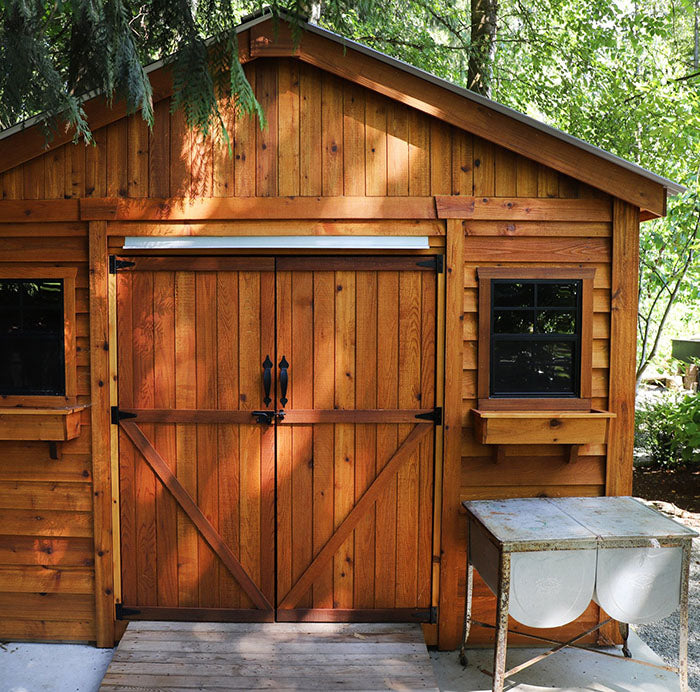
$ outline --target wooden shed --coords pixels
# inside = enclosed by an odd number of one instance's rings
[[[667,194],[680,190],[674,183],[477,95],[315,26],[306,25],[299,44],[264,14],[239,26],[240,59],[267,117],[267,127],[226,111],[234,148],[193,135],[170,108],[171,80],[167,67],[152,66],[155,127],[98,97],[84,104],[97,146],[74,145],[60,132],[47,148],[41,127],[31,122],[0,134],[0,629],[0,639],[93,641],[111,647],[128,618],[245,621],[423,621],[427,641],[449,650],[457,645],[461,628],[466,546],[461,500],[546,495],[618,495],[631,493],[639,221],[665,214]],[[481,581],[475,587],[475,618],[493,619],[494,599]],[[594,603],[561,637],[589,628],[601,617]]]

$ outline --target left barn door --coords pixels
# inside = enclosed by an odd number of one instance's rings
[[[262,258],[131,257],[132,264],[117,271],[118,397],[119,452],[122,612],[124,618],[250,621],[270,621],[274,618],[275,442],[274,426],[258,423],[251,411],[271,409],[274,399],[266,404],[264,361],[275,361],[274,259]],[[274,367],[267,385],[274,389]]]

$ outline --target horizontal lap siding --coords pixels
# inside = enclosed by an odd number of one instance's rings
[[[90,454],[90,416],[87,408],[81,415],[80,437],[58,445],[60,459],[50,459],[48,443],[36,441],[0,441],[0,639],[65,640],[95,640],[94,600],[92,466]],[[76,283],[76,330],[78,403],[89,403],[89,341],[87,251],[86,225],[72,222],[43,224],[0,224],[0,266],[36,266],[38,274],[42,265],[78,267]],[[43,183],[34,186],[35,194],[54,197],[82,193],[82,168],[61,149],[44,157]]]
[[[464,248],[465,269],[463,315],[463,374],[462,387],[461,500],[546,496],[596,496],[605,494],[606,460],[607,445],[583,445],[577,462],[567,463],[567,447],[562,445],[508,445],[505,449],[505,458],[497,464],[493,462],[493,447],[479,443],[475,438],[471,409],[477,407],[478,303],[477,267],[493,266],[541,268],[544,277],[550,267],[595,267],[593,302],[593,353],[592,394],[594,407],[604,409],[608,406],[608,382],[611,286],[610,273],[612,224],[582,222],[565,224],[550,222],[506,225],[498,222],[464,222],[465,237]],[[474,588],[474,618],[488,622],[494,620],[495,598],[477,573]],[[592,605],[577,621],[556,632],[558,637],[566,637],[593,626],[598,620],[598,609]],[[490,631],[477,628],[471,633],[474,644],[489,641]],[[537,243],[539,257],[549,261],[533,261],[533,241]],[[466,521],[461,526],[461,545],[466,545]],[[464,591],[465,571],[462,567],[459,578],[460,592]],[[514,627],[524,629],[512,621]]]

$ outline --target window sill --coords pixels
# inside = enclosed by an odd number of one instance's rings
[[[607,444],[610,422],[617,415],[611,412],[592,409],[585,411],[487,411],[472,409],[477,440],[486,445],[495,445],[494,456],[498,462],[504,455],[500,445],[517,444],[549,444],[570,445],[569,462],[577,459],[580,444]]]
[[[50,408],[20,407],[14,408],[0,408],[0,440],[36,440],[53,442],[70,440],[78,437],[80,430],[80,424],[81,412],[87,405]]]

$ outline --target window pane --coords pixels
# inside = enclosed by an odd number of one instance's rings
[[[43,309],[39,307],[31,309],[24,309],[24,329],[27,331],[35,331],[33,330],[58,332],[62,330],[63,314],[55,309]]]
[[[65,389],[64,379],[63,348],[57,339],[53,338],[44,339],[33,336],[0,338],[0,362],[4,363],[0,371],[0,392],[4,394],[61,394]]]
[[[23,283],[9,280],[0,280],[0,307],[18,306],[20,303],[22,293]]]
[[[496,341],[494,345],[492,394],[518,394],[523,395],[543,393],[547,394],[576,395],[575,378],[575,344],[570,341],[555,342],[551,341]]]
[[[572,281],[563,283],[548,283],[538,284],[537,291],[537,303],[538,307],[552,306],[553,307],[576,307],[577,305],[579,290],[579,281]]]
[[[499,334],[529,334],[534,332],[534,311],[528,310],[495,310],[493,318],[493,332]]]
[[[576,313],[572,311],[552,310],[545,310],[537,312],[537,332],[548,334],[574,334],[576,331]]]
[[[58,280],[44,280],[40,281],[28,281],[24,283],[24,305],[37,305],[44,306],[53,305],[62,307],[63,302],[62,297],[62,281]]]
[[[534,306],[534,284],[530,283],[514,282],[504,282],[492,281],[493,303],[495,307],[529,307]]]
[[[13,395],[60,395],[65,393],[64,333],[63,322],[63,281],[55,279],[0,280],[0,382],[0,394]]]

